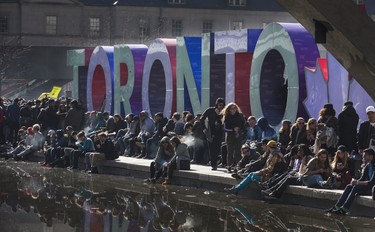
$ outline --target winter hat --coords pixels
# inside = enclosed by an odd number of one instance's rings
[[[27,133],[30,135],[34,134],[33,133],[33,128],[32,127],[28,127],[27,129]]]
[[[348,101],[344,103],[344,106],[353,106],[353,102],[352,101]]]
[[[369,155],[375,156],[375,152],[372,148],[368,148],[364,150],[364,154],[365,153]]]
[[[219,104],[225,104],[225,100],[222,98],[217,98],[215,104],[216,108]]]
[[[333,105],[330,103],[328,103],[324,105],[323,108],[328,109],[333,109]]]
[[[337,151],[346,152],[347,150],[346,146],[342,145],[340,145],[337,149]]]

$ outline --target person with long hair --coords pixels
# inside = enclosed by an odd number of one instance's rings
[[[267,189],[262,191],[262,193],[268,196],[273,197],[280,198],[288,185],[302,185],[302,181],[300,177],[305,173],[306,160],[311,159],[313,153],[309,149],[307,145],[301,143],[298,147],[298,151],[296,155],[291,158],[289,165],[289,172],[282,174],[274,180],[270,182]]]
[[[331,176],[332,171],[331,167],[329,163],[328,155],[328,151],[324,149],[321,149],[314,158],[310,160],[307,166],[306,172],[303,177],[303,181],[306,186],[312,188],[316,187],[321,188],[330,188],[329,183],[331,182],[326,180]]]
[[[318,149],[322,148],[326,149],[329,153],[329,154],[331,158],[334,154],[336,150],[338,142],[338,138],[337,137],[339,134],[339,122],[337,118],[336,116],[335,118],[336,112],[334,109],[332,104],[327,104],[320,110],[319,114],[318,123],[319,124],[324,126],[322,127],[325,132],[323,137],[325,138],[324,140],[320,141],[320,148]]]
[[[333,170],[333,182],[335,186],[333,187],[340,189],[344,189],[350,182],[352,178],[349,172],[348,162],[349,158],[348,154],[347,149],[344,145],[340,145],[337,150],[334,157],[332,163],[331,161],[331,166]]]
[[[167,185],[171,184],[171,182],[173,175],[173,171],[177,169],[178,170],[189,170],[190,168],[190,156],[186,144],[181,142],[181,141],[177,136],[173,136],[170,140],[171,145],[174,147],[175,154],[174,155],[171,159],[163,168],[163,174],[164,180],[163,185]]]
[[[278,141],[280,145],[280,148],[284,154],[291,140],[290,136],[292,123],[288,120],[283,120],[282,122],[282,126],[280,127],[279,132]]]
[[[317,130],[317,120],[314,118],[309,118],[307,123],[306,126],[306,136],[307,142],[306,144],[310,146],[313,146],[315,142]]]
[[[242,137],[240,132],[244,129],[245,124],[245,120],[240,108],[236,103],[228,103],[222,111],[222,122],[224,126],[225,136],[225,140],[227,147],[227,169],[230,174],[232,171],[232,167],[234,167],[237,162],[241,159],[241,155]]]
[[[165,136],[160,140],[159,146],[156,157],[155,157],[154,161],[151,162],[150,167],[150,178],[146,179],[147,182],[151,182],[154,183],[161,177],[163,173],[163,169],[168,163],[171,160],[175,153],[174,149],[170,141],[169,137]]]

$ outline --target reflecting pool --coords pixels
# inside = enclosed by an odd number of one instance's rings
[[[211,191],[173,186],[164,187],[159,184],[148,184],[139,179],[118,176],[100,175],[91,175],[59,169],[41,168],[33,163],[0,162],[0,232],[7,232],[27,231],[31,232],[50,231],[100,231],[104,232],[147,231],[226,231],[230,232],[241,231],[374,231],[375,225],[374,219],[368,218],[339,217],[325,214],[320,210],[297,206],[272,204],[260,201],[254,201]]]

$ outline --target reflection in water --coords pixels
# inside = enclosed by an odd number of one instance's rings
[[[38,168],[32,164],[14,163],[0,163],[0,231],[53,231],[77,231],[96,231],[111,232],[134,231],[300,231],[371,231],[375,224],[372,219],[347,217],[340,218],[324,215],[321,211],[297,206],[273,205],[262,202],[236,198],[209,191],[170,186],[166,189],[160,186],[143,184],[140,180],[122,177],[99,175],[91,176],[84,174],[55,169],[44,169]]]

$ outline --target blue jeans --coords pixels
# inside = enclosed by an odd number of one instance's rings
[[[319,187],[323,187],[323,185],[325,182],[322,176],[318,174],[314,174],[316,175],[311,175],[306,177],[305,179],[304,177],[304,184],[308,187],[313,187],[318,185]]]
[[[243,189],[252,182],[255,181],[256,181],[260,182],[261,178],[261,176],[256,174],[253,172],[252,172],[248,174],[246,178],[242,180],[239,184],[235,186],[236,190],[239,191]]]

